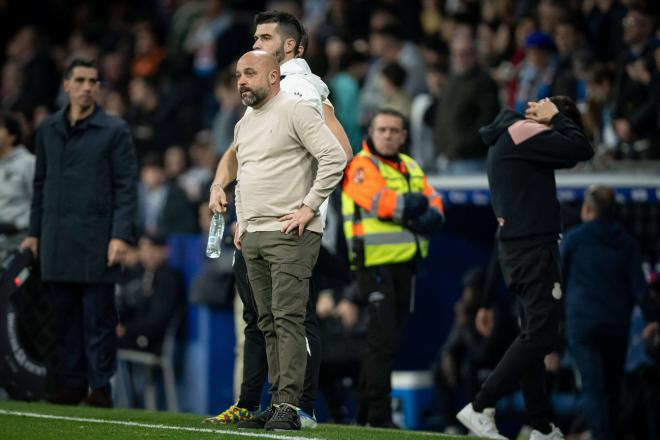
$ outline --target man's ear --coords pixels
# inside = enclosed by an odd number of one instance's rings
[[[270,74],[269,75],[270,80],[270,84],[275,84],[279,78],[280,74],[279,69],[278,67],[278,70],[271,70]]]
[[[284,41],[284,52],[287,53],[293,53],[294,57],[296,57],[299,48],[294,38],[286,38]]]

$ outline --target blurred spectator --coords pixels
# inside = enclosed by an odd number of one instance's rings
[[[649,137],[650,143],[648,151],[644,155],[645,158],[655,160],[660,159],[660,46],[654,50],[654,69],[652,74],[647,71],[646,76],[649,80],[649,85],[652,91],[643,105],[648,116],[651,120],[650,127],[650,133]]]
[[[243,21],[231,9],[228,0],[205,0],[203,11],[190,30],[186,43],[186,48],[193,56],[193,71],[197,77],[210,77],[227,66],[242,54],[250,48],[250,24]]]
[[[488,150],[479,137],[478,129],[492,120],[499,112],[499,103],[497,86],[490,76],[477,63],[474,41],[471,36],[465,35],[453,40],[450,47],[451,53],[450,73],[443,88],[436,112],[434,138],[438,163],[438,170],[454,174],[460,174],[485,171],[485,159]]]
[[[237,93],[235,81],[233,73],[228,70],[216,77],[215,86],[215,97],[220,107],[213,120],[211,129],[213,144],[213,151],[218,156],[222,156],[233,142],[234,126],[242,116],[246,107],[242,105],[239,94]]]
[[[586,90],[584,81],[578,77],[578,71],[579,63],[584,60],[586,55],[583,48],[582,37],[577,21],[573,20],[567,20],[555,25],[554,40],[556,44],[558,54],[556,71],[550,87],[549,96],[555,96],[562,95],[571,97],[577,104],[584,103]]]
[[[340,63],[340,71],[334,76],[329,85],[337,118],[346,132],[354,153],[361,149],[362,135],[360,125],[360,102],[359,97],[360,85],[366,75],[368,68],[368,58],[363,54],[354,50],[350,50],[342,55]]]
[[[583,2],[583,7],[587,22],[587,40],[591,49],[594,54],[597,61],[602,62],[611,62],[617,59],[623,47],[622,32],[622,21],[626,13],[626,9],[619,0],[596,0]]]
[[[139,230],[149,234],[191,233],[197,231],[195,213],[185,194],[176,182],[167,182],[162,157],[156,153],[149,153],[143,160],[140,172],[140,182],[138,190],[138,222]]]
[[[127,106],[126,101],[124,96],[121,92],[117,91],[106,92],[103,102],[103,107],[106,112],[110,115],[120,117],[124,117],[127,111]]]
[[[519,113],[524,113],[526,107],[528,102],[535,102],[541,99],[549,96],[551,84],[552,84],[556,70],[556,63],[554,59],[554,55],[556,48],[553,40],[548,34],[541,32],[534,32],[527,37],[525,44],[525,58],[518,72],[514,110]]]
[[[168,145],[175,139],[175,134],[178,128],[174,123],[174,110],[166,100],[161,98],[154,82],[143,77],[135,77],[130,82],[128,87],[129,107],[125,117],[131,127],[140,160],[147,152],[154,151],[163,152]]]
[[[190,299],[191,303],[219,309],[229,310],[233,308],[235,293],[234,288],[235,278],[233,268],[233,237],[235,229],[236,213],[232,203],[226,214],[218,214],[225,216],[225,227],[222,238],[221,247],[221,258],[205,258],[199,271],[192,280],[190,288]],[[208,200],[203,200],[198,206],[199,225],[202,232],[202,243],[206,246],[211,220],[213,214],[208,208]],[[242,305],[236,317],[242,323]],[[244,324],[240,327],[244,328]],[[240,367],[242,371],[242,363]]]
[[[169,251],[165,236],[147,234],[140,239],[138,252],[139,258],[138,266],[130,268],[126,281],[118,287],[116,297],[119,319],[115,332],[118,338],[118,347],[160,353],[163,337],[169,324],[184,305],[185,293],[182,275],[167,263]]]
[[[172,15],[169,25],[167,36],[167,56],[168,64],[171,69],[171,74],[176,78],[182,77],[190,71],[188,50],[186,48],[186,43],[190,33],[202,14],[203,7],[203,3],[197,0],[178,0],[176,9]]]
[[[632,312],[630,335],[622,391],[622,401],[619,425],[628,429],[626,439],[635,440],[660,440],[660,369],[658,363],[658,323],[649,323],[645,320],[641,309],[637,305]],[[656,304],[660,305],[660,283],[656,274],[652,273],[649,288]]]
[[[402,87],[406,79],[406,71],[398,63],[394,62],[384,65],[379,81],[379,86],[383,99],[382,107],[396,110],[409,120],[411,103],[410,97],[403,92]]]
[[[22,113],[29,116],[34,106],[34,99],[25,88],[25,82],[24,73],[20,63],[16,61],[7,61],[2,68],[2,84],[0,87],[0,107],[4,110],[9,110]]]
[[[446,44],[437,36],[427,37],[420,41],[419,48],[423,62],[426,67],[436,64],[447,63],[449,50]]]
[[[591,68],[587,85],[587,108],[584,120],[586,129],[593,141],[596,151],[597,156],[614,157],[619,142],[614,128],[612,115],[615,95],[614,90],[615,73],[612,68],[601,64],[596,64]]]
[[[359,379],[360,367],[363,353],[366,347],[366,329],[365,314],[360,314],[358,308],[351,298],[355,294],[356,286],[352,285],[339,289],[327,289],[320,292],[316,307],[323,349],[321,366],[319,378],[319,389],[323,394],[326,400],[328,408],[328,418],[330,423],[351,423],[349,412],[349,403],[352,391],[356,390]]]
[[[126,59],[123,53],[119,51],[115,51],[103,55],[100,61],[100,72],[103,88],[110,91],[116,91],[121,92],[126,88],[129,77],[126,65]]]
[[[518,73],[527,54],[525,49],[527,38],[536,30],[537,26],[535,19],[533,17],[523,16],[516,22],[510,49],[510,53],[497,67],[493,73],[496,80],[499,84],[506,85],[505,94],[506,106],[514,109],[518,85],[517,80]]]
[[[419,18],[424,35],[431,36],[440,32],[443,22],[442,14],[437,1],[435,0],[421,0],[421,9]]]
[[[540,31],[541,31],[549,35],[553,35],[556,29],[557,25],[565,21],[567,15],[568,5],[566,0],[541,0],[538,4],[537,11]]]
[[[216,156],[212,148],[210,131],[201,131],[195,136],[195,140],[189,148],[190,166],[179,179],[183,188],[185,189],[190,201],[195,204],[205,197],[212,181],[217,162]]]
[[[53,63],[47,51],[41,47],[40,35],[35,27],[27,26],[20,29],[9,42],[6,49],[7,59],[18,62],[22,69],[23,81],[23,89],[26,95],[30,97],[32,106],[26,114],[30,118],[34,106],[41,105],[52,106],[57,86],[57,77],[55,73]]]
[[[1,111],[0,116],[0,261],[3,260],[6,252],[18,246],[26,234],[29,225],[30,207],[32,196],[34,171],[35,167],[35,157],[22,144],[22,132],[19,119],[13,114]]]
[[[420,52],[414,44],[403,40],[401,28],[395,25],[389,25],[381,28],[372,28],[369,38],[369,46],[371,54],[374,60],[370,67],[366,77],[364,86],[361,92],[361,123],[365,126],[375,110],[383,106],[383,98],[379,86],[380,74],[387,63],[397,62],[406,70],[406,78],[403,89],[408,96],[412,98],[425,90],[425,70]]]
[[[410,149],[411,155],[422,168],[428,172],[433,172],[437,171],[437,165],[433,134],[433,126],[438,103],[448,75],[448,66],[446,62],[442,63],[432,64],[427,66],[427,72],[426,81],[428,92],[417,95],[413,101],[411,106],[410,129],[411,144]]]
[[[189,159],[186,151],[182,146],[174,145],[166,149],[164,156],[164,166],[167,179],[171,181],[175,181],[180,184],[179,179],[189,167]]]
[[[561,243],[562,270],[566,295],[566,333],[570,352],[581,374],[582,382],[583,409],[595,440],[623,438],[622,426],[617,426],[620,393],[632,308],[635,301],[641,305],[648,320],[653,321],[657,318],[649,298],[638,248],[633,239],[615,222],[615,203],[614,192],[609,188],[598,186],[587,190],[581,212],[583,224],[567,232]]]
[[[656,72],[653,54],[657,44],[651,39],[654,28],[651,17],[639,10],[630,10],[623,20],[624,41],[628,46],[621,55],[617,64],[617,76],[615,86],[617,93],[613,114],[615,131],[622,144],[620,154],[625,157],[632,158],[647,157],[650,144],[649,137],[655,121],[654,115],[657,110],[651,106],[644,105],[651,92],[650,79]]]
[[[159,44],[157,37],[151,24],[147,22],[141,22],[136,25],[134,36],[135,41],[134,46],[134,56],[131,65],[131,73],[133,77],[154,77],[160,72],[162,63],[165,59],[166,54],[164,49]]]
[[[190,167],[190,161],[188,153],[183,147],[174,145],[168,148],[165,153],[164,160],[165,173],[168,181],[176,183],[185,193],[189,202],[195,204],[205,197],[205,189],[209,186],[208,175],[203,169],[193,168]],[[197,147],[193,147],[191,151],[196,151]]]

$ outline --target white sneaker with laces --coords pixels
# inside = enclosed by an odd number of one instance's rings
[[[551,423],[552,431],[547,434],[543,434],[537,430],[533,430],[530,437],[530,440],[564,440],[565,438],[563,433],[558,427]]]
[[[500,440],[509,440],[500,434],[499,433],[494,421],[495,412],[495,408],[485,408],[483,412],[478,412],[473,409],[472,403],[468,403],[457,415],[457,420],[461,422],[464,426],[474,433],[475,435],[491,439]]]

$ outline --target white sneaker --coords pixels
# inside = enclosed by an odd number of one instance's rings
[[[301,422],[301,429],[315,429],[317,426],[317,422],[316,418],[314,414],[310,415],[298,407],[297,412]]]
[[[563,440],[565,439],[564,435],[560,429],[553,424],[551,424],[552,430],[549,434],[543,434],[537,430],[533,430],[529,440]]]
[[[479,436],[491,439],[502,440],[509,440],[500,434],[499,433],[494,421],[495,412],[495,408],[485,408],[482,413],[475,411],[471,403],[469,403],[458,413],[456,417],[462,424],[476,435]]]

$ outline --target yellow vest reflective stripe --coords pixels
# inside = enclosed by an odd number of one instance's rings
[[[426,257],[428,253],[428,240],[409,231],[399,224],[393,221],[382,221],[377,218],[376,214],[380,193],[373,198],[371,212],[367,212],[357,206],[353,200],[346,194],[342,192],[342,212],[344,224],[344,230],[352,262],[355,262],[354,235],[354,222],[361,224],[361,228],[364,258],[363,265],[367,267],[372,266],[407,262],[413,260],[418,252],[422,257]],[[373,164],[378,167],[380,174],[385,180],[387,187],[399,194],[400,199],[406,192],[417,192],[422,193],[424,188],[424,173],[416,162],[409,156],[400,153],[400,158],[405,165],[409,174],[408,179],[400,172],[363,150],[357,155],[368,157]],[[394,215],[395,220],[402,218],[403,203],[398,203]]]

